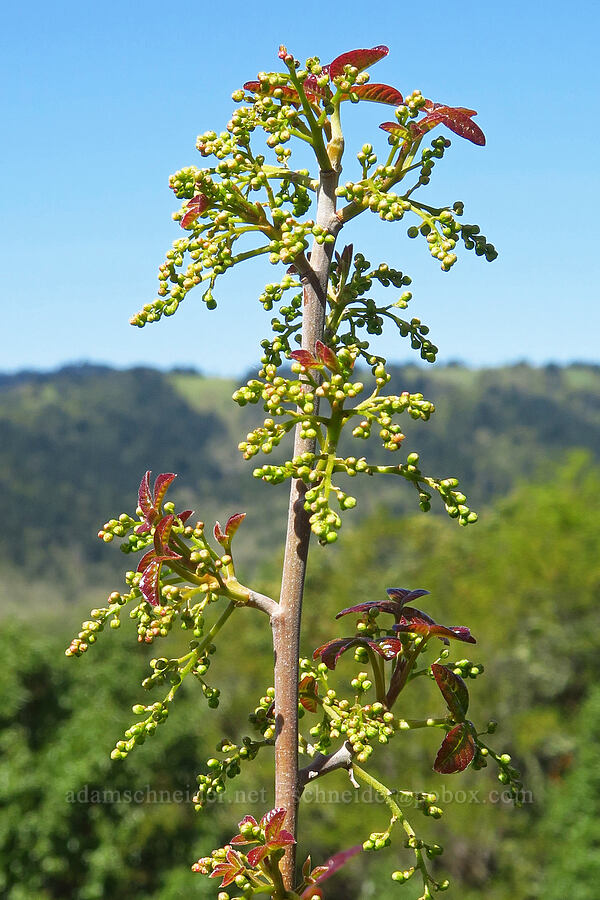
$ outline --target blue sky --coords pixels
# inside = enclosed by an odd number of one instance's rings
[[[282,41],[300,58],[315,54],[325,61],[350,48],[388,43],[391,54],[372,70],[373,80],[390,82],[406,93],[417,87],[434,100],[476,108],[489,144],[483,150],[457,138],[433,177],[429,196],[438,203],[465,200],[465,221],[477,222],[500,251],[493,265],[464,253],[450,274],[442,273],[421,242],[407,239],[405,222],[386,226],[366,214],[342,235],[375,262],[393,263],[413,277],[411,312],[429,324],[442,361],[460,359],[472,365],[491,365],[524,359],[534,362],[599,361],[597,208],[600,200],[598,69],[599,7],[594,3],[403,4],[374,0],[331,5],[311,0],[291,6],[231,2],[218,4],[29,2],[26,11],[4,10],[0,85],[4,121],[0,237],[3,278],[1,371],[53,367],[79,359],[114,364],[192,365],[207,373],[237,374],[252,366],[269,318],[255,299],[265,282],[278,280],[277,270],[258,259],[224,280],[218,292],[219,308],[210,313],[192,292],[175,317],[139,331],[128,324],[130,315],[156,295],[156,269],[179,230],[170,214],[179,205],[166,185],[170,172],[201,160],[194,148],[197,133],[224,128],[232,108],[231,92],[259,71],[277,67],[277,47]],[[384,149],[386,136],[376,128],[391,111],[374,103],[348,108],[349,141],[357,149],[367,139]],[[406,343],[391,335],[378,345],[395,361],[411,356]]]

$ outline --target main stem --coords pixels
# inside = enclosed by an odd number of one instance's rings
[[[296,836],[300,790],[298,780],[298,693],[300,632],[303,594],[310,535],[309,515],[304,508],[305,483],[295,479],[291,485],[279,608],[272,618],[275,661],[274,671],[276,736],[275,741],[275,804],[287,810],[286,828]],[[304,286],[302,348],[314,352],[316,341],[323,338],[329,273],[334,243],[314,243],[307,272],[300,272]],[[339,172],[321,170],[316,222],[335,236],[341,226],[336,216],[336,190]],[[286,889],[293,889],[295,869],[295,846],[289,849],[280,864]],[[297,427],[294,445],[294,456],[315,450],[314,440],[300,438]]]

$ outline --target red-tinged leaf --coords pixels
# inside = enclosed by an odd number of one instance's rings
[[[318,890],[316,892],[313,886],[326,880],[346,864],[351,859],[362,851],[362,844],[358,844],[346,850],[341,851],[328,859],[325,864],[316,868],[311,872],[309,877],[311,882],[301,895],[302,898],[311,898]],[[318,896],[323,896],[320,892]]]
[[[336,355],[333,350],[325,345],[322,341],[317,340],[315,349],[318,360],[333,372],[339,372],[339,363]]]
[[[467,687],[463,679],[447,667],[437,663],[431,665],[431,671],[451,713],[456,721],[464,721],[468,710],[469,702],[469,695]]]
[[[478,146],[485,146],[486,140],[485,136],[481,128],[467,116],[460,116],[456,115],[444,123],[452,131],[456,134],[468,140]]]
[[[258,823],[256,819],[251,815],[247,814],[238,824],[238,828],[241,830],[242,826],[250,823],[253,827],[257,827]]]
[[[156,526],[154,536],[154,546],[157,556],[161,557],[165,557],[173,559],[182,559],[181,554],[177,553],[169,548],[168,544],[174,519],[174,515],[169,515],[162,518]]]
[[[281,829],[276,838],[268,842],[268,846],[270,850],[282,849],[288,846],[294,845],[296,842],[291,832],[285,829]]]
[[[246,513],[237,513],[230,516],[226,523],[225,530],[226,535],[230,540],[234,536],[246,516]]]
[[[202,213],[205,212],[209,205],[209,199],[203,194],[199,194],[191,199],[186,206],[187,211],[182,218],[180,222],[181,227],[185,229],[191,226]]]
[[[146,472],[141,481],[138,493],[138,504],[142,511],[142,514],[147,517],[154,511],[152,494],[150,488],[150,479],[151,471],[146,471]]]
[[[302,349],[295,350],[290,353],[291,358],[300,363],[300,365],[307,369],[312,368],[319,365],[318,361],[310,351]]]
[[[472,119],[476,112],[466,108],[459,107],[455,108],[442,105],[434,104],[432,109],[423,120],[417,123],[422,132],[430,130],[439,124],[443,124],[456,134],[470,141],[479,146],[484,146],[486,142],[484,133]]]
[[[336,619],[351,613],[359,614],[375,610],[389,613],[395,616],[397,622],[402,621],[402,616],[409,613],[413,615],[419,614],[421,621],[427,621],[435,625],[434,620],[412,607],[405,608],[405,602],[417,599],[430,593],[426,590],[418,589],[413,591],[401,588],[390,588],[386,591],[390,599],[377,601],[367,601],[344,609],[337,614]]]
[[[401,588],[387,588],[386,592],[390,598],[405,603],[409,603],[423,596],[429,595],[429,591],[422,589],[417,589],[413,590]]]
[[[393,106],[398,106],[403,105],[403,95],[395,88],[386,84],[373,83],[362,85],[353,85],[351,88],[351,93],[356,94],[360,100],[364,100],[381,103]],[[344,95],[343,99],[349,99],[349,95]]]
[[[402,138],[406,137],[407,131],[405,127],[400,125],[396,122],[384,122],[379,125],[379,128],[391,134],[396,137]]]
[[[301,680],[299,684],[299,699],[301,704],[306,710],[315,713],[318,708],[317,695],[318,697],[318,686],[315,678],[311,675],[306,675]]]
[[[245,867],[239,854],[234,850],[229,849],[226,855],[226,862],[220,863],[211,872],[210,877],[214,878],[223,877],[220,887],[225,887],[232,883],[237,876],[245,872]]]
[[[158,557],[154,549],[152,549],[145,554],[139,561],[136,571],[138,572],[144,572],[150,563]]]
[[[477,115],[477,111],[462,107],[449,107],[445,104],[442,104],[426,99],[424,109],[428,111],[432,111],[440,109],[447,110],[453,110],[461,113],[467,116],[473,116]]]
[[[475,744],[470,723],[462,722],[447,733],[436,757],[433,768],[437,772],[441,774],[452,774],[463,771],[473,760],[475,753]]]
[[[335,669],[338,660],[343,653],[351,647],[360,644],[364,644],[366,640],[359,638],[344,638],[333,640],[325,643],[315,650],[313,654],[314,659],[320,656],[322,661],[331,670]]]
[[[421,622],[433,625],[437,624],[433,618],[423,611],[411,606],[404,606],[402,612],[402,616],[398,624],[407,624],[411,622]]]
[[[313,658],[321,657],[322,662],[331,670],[335,669],[337,662],[342,654],[352,647],[360,646],[367,647],[386,659],[394,658],[402,649],[401,642],[393,638],[384,638],[382,644],[365,637],[356,636],[332,640],[316,649],[313,654]]]
[[[219,522],[217,521],[214,526],[213,533],[215,538],[219,544],[224,545],[227,543],[227,536],[223,531]]]
[[[360,72],[387,56],[390,48],[380,45],[369,49],[358,49],[346,52],[335,58],[324,70],[328,72],[332,80],[337,77],[344,74],[344,67],[347,65],[354,67]]]
[[[147,519],[145,520],[136,526],[135,525],[134,532],[135,534],[142,535],[148,533],[151,529],[151,525]]]
[[[341,254],[337,252],[335,254],[336,261],[340,278],[346,278],[349,272],[349,271],[353,256],[353,243],[345,246]]]
[[[327,100],[331,98],[332,94],[331,90],[328,86],[322,87],[317,83],[317,76],[313,75],[309,75],[303,82],[303,86],[307,99],[311,102],[318,102],[321,100]]]
[[[177,475],[173,473],[163,473],[156,477],[154,488],[154,498],[153,503],[154,507],[157,511],[160,509],[162,502],[167,490]]]
[[[258,81],[250,81],[243,84],[244,89],[253,93],[272,96],[277,92],[277,98],[281,99],[293,104],[299,105],[301,102],[298,93],[292,88],[285,86],[275,85],[271,85],[267,82],[262,83]]]
[[[158,606],[160,601],[159,582],[160,571],[162,564],[162,560],[156,559],[150,561],[144,570],[139,583],[139,588],[145,600],[153,606]]]
[[[186,524],[185,523],[193,513],[194,511],[190,509],[181,512],[181,513],[177,514],[177,517],[182,524]]]
[[[433,623],[419,621],[416,617],[410,621],[404,623],[402,622],[393,626],[394,630],[401,633],[413,633],[426,638],[435,636],[443,640],[448,638],[470,643],[476,643],[475,639],[470,633],[468,628],[460,627],[456,629]]]
[[[402,606],[389,601],[369,601],[346,608],[337,613],[336,620],[348,614],[359,614],[367,612],[373,609],[383,612],[388,612],[394,615],[398,614]]]
[[[283,826],[287,812],[285,808],[279,807],[271,810],[264,815],[260,821],[260,825],[263,829],[265,834],[265,838],[267,842],[276,839]]]
[[[257,843],[257,839],[254,837],[247,837],[239,833],[230,840],[230,844],[242,844]],[[245,825],[249,824],[254,828],[258,827],[258,823],[254,817],[250,815],[246,815],[238,824],[238,828],[241,830]]]
[[[402,642],[398,639],[388,637],[382,640],[380,640],[378,645],[380,654],[387,660],[393,659],[402,653],[403,647]]]
[[[249,863],[252,867],[256,867],[269,852],[269,848],[265,845],[261,845],[254,848],[247,853],[247,858]]]

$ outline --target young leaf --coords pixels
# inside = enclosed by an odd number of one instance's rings
[[[285,818],[287,813],[286,809],[279,807],[271,810],[264,815],[259,822],[264,831],[266,841],[269,842],[277,838],[282,829]]]
[[[318,340],[316,343],[316,353],[318,360],[333,372],[339,372],[339,365],[337,357],[333,350],[326,346],[322,341]]]
[[[473,110],[461,107],[450,107],[439,104],[432,104],[425,118],[416,124],[424,132],[430,130],[438,124],[443,124],[456,134],[479,146],[484,146],[486,142],[485,135],[476,123],[472,121],[472,116],[478,114]]]
[[[380,45],[370,49],[358,49],[346,52],[337,57],[327,66],[323,67],[324,71],[327,71],[332,80],[337,77],[344,74],[344,67],[347,65],[357,68],[359,72],[364,70],[383,58],[388,55],[389,49],[387,46]]]
[[[389,613],[395,616],[397,622],[400,623],[407,615],[419,616],[421,621],[435,624],[434,620],[422,612],[411,607],[405,607],[405,603],[409,600],[413,600],[430,593],[428,591],[420,589],[412,591],[401,588],[390,588],[386,591],[390,599],[377,601],[367,601],[344,609],[336,615],[336,619],[348,614],[368,612],[372,609]]]
[[[317,695],[318,697],[318,686],[315,678],[311,675],[305,675],[301,680],[299,684],[299,700],[302,706],[309,712],[316,712],[318,708]]]
[[[245,873],[245,867],[239,854],[234,850],[229,849],[226,854],[226,862],[220,863],[210,872],[210,877],[215,878],[222,877],[222,881],[220,887],[225,887],[232,883],[237,876]]]
[[[303,867],[303,875],[305,875],[305,879],[310,881],[309,885],[303,892],[301,898],[312,898],[317,892],[319,896],[323,896],[320,891],[314,889],[313,885],[318,884],[328,879],[351,859],[363,850],[362,844],[358,844],[346,850],[341,851],[331,857],[322,865],[317,867],[307,876]]]
[[[381,103],[393,106],[398,106],[403,105],[403,95],[395,88],[386,84],[373,83],[362,85],[353,85],[351,88],[351,93],[356,94],[360,100],[364,100]],[[343,100],[349,99],[349,95],[344,95]]]
[[[154,536],[154,547],[158,557],[180,559],[182,555],[168,548],[168,543],[174,519],[174,515],[169,515],[162,518],[156,526]]]
[[[238,529],[246,516],[246,513],[238,513],[230,516],[227,521],[225,528],[225,533],[229,539],[233,538]]]
[[[429,595],[429,591],[422,589],[411,590],[402,588],[387,588],[386,592],[390,598],[404,603],[411,602],[423,596]]]
[[[154,494],[153,505],[157,512],[159,510],[167,490],[177,476],[175,473],[163,473],[156,477],[154,488]]]
[[[368,647],[387,660],[394,658],[402,651],[402,645],[400,640],[386,636],[378,641],[360,636],[332,640],[317,648],[312,655],[314,659],[320,656],[322,661],[330,669],[335,669],[338,660],[342,654],[352,647],[359,646]]]
[[[162,559],[154,558],[145,567],[139,583],[139,588],[145,600],[153,606],[158,606],[160,601],[159,582],[159,577],[162,564]]]
[[[316,75],[310,75],[303,81],[303,87],[308,100],[311,102],[318,102],[321,100],[329,100],[332,95],[331,90],[329,86],[321,87],[318,83]]]
[[[187,211],[182,218],[180,222],[180,226],[185,229],[191,226],[202,213],[208,208],[209,202],[208,198],[204,194],[199,194],[191,199],[187,205]]]
[[[457,721],[462,721],[465,719],[469,704],[469,695],[467,687],[463,679],[446,666],[437,663],[431,664],[431,671],[453,717]]]
[[[301,349],[299,350],[295,350],[290,353],[291,358],[300,363],[301,366],[307,369],[316,367],[320,364],[313,354],[307,350]]]
[[[405,138],[407,135],[407,129],[403,126],[396,122],[384,122],[379,125],[379,128],[391,134],[395,137],[401,138]]]
[[[252,867],[256,867],[269,852],[269,847],[266,845],[262,845],[255,847],[247,853],[247,858],[249,863]]]
[[[262,83],[259,81],[248,81],[243,86],[245,90],[253,93],[273,96],[277,90],[277,97],[290,103],[297,105],[301,103],[298,93],[292,88],[285,86],[275,85],[271,85],[267,82]]]
[[[446,643],[448,638],[470,643],[476,643],[476,639],[471,634],[469,629],[463,626],[449,627],[433,623],[421,621],[418,615],[408,620],[392,626],[394,630],[401,633],[413,633],[428,638],[434,636],[438,637]],[[420,612],[415,610],[416,613]]]
[[[142,511],[142,514],[147,517],[150,512],[153,512],[153,499],[150,487],[150,479],[151,471],[146,471],[141,481],[138,492],[138,504]]]
[[[475,753],[475,744],[470,723],[462,722],[447,733],[436,757],[433,768],[437,772],[441,774],[453,774],[464,770],[473,760]]]

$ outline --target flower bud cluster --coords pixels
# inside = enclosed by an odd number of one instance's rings
[[[106,522],[103,527],[98,533],[98,538],[106,543],[110,543],[116,537],[123,537],[128,534],[139,521],[126,513],[121,513],[118,518],[113,518]]]
[[[91,610],[91,619],[83,622],[77,637],[73,639],[65,652],[66,657],[81,656],[88,649],[90,645],[96,642],[98,634],[104,630],[106,622],[110,619],[110,627],[114,629],[120,627],[120,609],[134,598],[139,596],[139,592],[135,590],[130,593],[122,594],[116,591],[111,593],[108,598],[108,606]]]
[[[481,663],[476,664],[467,659],[461,659],[452,664],[448,664],[455,674],[460,675],[463,679],[468,678],[475,679],[480,675],[484,673],[484,667]]]
[[[249,721],[263,736],[265,740],[270,741],[274,739],[275,735],[274,702],[275,692],[273,687],[269,687],[259,702],[253,713],[249,715]]]
[[[371,143],[365,143],[357,155],[357,159],[362,168],[363,180],[367,178],[369,170],[377,163],[378,158]]]
[[[396,315],[395,309],[406,309],[412,297],[411,291],[403,291],[398,300],[391,304],[379,305],[371,297],[364,297],[376,281],[384,287],[392,286],[402,288],[411,284],[410,277],[382,262],[378,267],[371,269],[371,263],[359,252],[354,258],[354,270],[349,281],[345,265],[341,260],[332,266],[331,278],[334,297],[330,321],[334,316],[339,322],[338,333],[331,337],[331,345],[337,349],[341,345],[352,347],[372,366],[378,360],[368,352],[368,342],[359,340],[357,330],[365,328],[368,334],[378,335],[382,333],[385,320],[393,322],[402,337],[410,337],[412,348],[419,351],[421,358],[429,362],[435,361],[439,349],[428,339],[429,328],[416,317],[409,322]],[[347,331],[340,330],[342,325],[347,325]]]
[[[347,182],[336,189],[336,194],[350,202],[356,203],[364,209],[368,209],[377,214],[383,221],[400,221],[411,208],[411,202],[402,195],[397,194],[385,188],[385,181],[393,178],[396,171],[395,166],[387,166],[379,165],[373,172],[368,184],[364,181],[354,182]],[[381,189],[376,185],[381,183]]]
[[[301,181],[282,178],[279,190],[274,193],[271,211],[274,224],[278,225],[287,214],[280,208],[285,204],[290,205],[293,216],[297,219],[304,215],[312,205],[313,199],[308,189]],[[294,173],[302,179],[308,179],[309,171],[304,169]]]
[[[440,261],[443,270],[448,272],[458,258],[454,252],[458,239],[462,239],[466,250],[475,250],[476,255],[483,256],[490,262],[497,258],[497,252],[494,246],[488,242],[485,236],[480,234],[479,226],[458,223],[455,217],[463,214],[464,206],[461,201],[456,201],[453,207],[454,215],[448,208],[434,209],[413,201],[412,206],[413,211],[422,219],[421,227],[412,226],[408,229],[407,233],[410,238],[416,238],[420,234],[426,238],[432,256]]]
[[[370,402],[361,404],[359,408],[362,417],[358,425],[354,427],[352,433],[355,438],[368,439],[371,435],[371,429],[376,423],[379,427],[379,435],[385,448],[393,452],[399,450],[404,438],[399,425],[393,422],[393,417],[407,411],[411,419],[427,421],[435,410],[433,403],[424,399],[421,393],[410,394],[409,392],[404,392],[398,396],[393,395],[373,398]],[[373,368],[378,380],[389,377],[380,363]]]
[[[259,297],[259,301],[267,312],[273,309],[273,304],[281,301],[285,292],[292,288],[298,288],[301,286],[300,282],[288,273],[284,277],[279,283],[271,283],[266,285],[262,293]],[[301,303],[301,295],[299,305],[295,296],[290,305],[294,304],[298,307]]]
[[[362,763],[367,761],[373,751],[372,743],[385,744],[395,735],[394,715],[378,702],[371,705],[360,706],[358,702],[352,707],[348,711],[344,708],[348,701],[341,700],[337,707],[341,718],[339,726],[334,725],[331,732],[331,737],[335,738],[342,734],[349,741],[358,762]],[[361,672],[356,678],[352,679],[351,686],[356,692],[357,696],[371,687],[367,673]]]
[[[154,734],[158,726],[166,721],[169,713],[168,701],[158,701],[151,705],[147,706],[139,704],[132,708],[135,715],[149,714],[145,719],[129,727],[125,733],[125,740],[119,740],[111,754],[111,759],[125,759],[135,746],[145,742],[146,738]]]
[[[242,894],[232,898],[228,892],[220,891],[217,896],[217,900],[242,900],[252,896],[255,892],[252,885],[245,873],[252,869],[247,860],[239,851],[232,849],[231,845],[227,844],[222,848],[213,851],[210,857],[202,857],[190,867],[193,872],[214,877],[222,877],[225,871],[231,870],[233,880],[226,882],[234,884],[237,889],[241,890]]]
[[[335,237],[310,219],[300,223],[291,216],[287,216],[278,226],[278,236],[270,241],[269,246],[270,255],[268,260],[273,264],[282,263],[289,264],[309,248],[309,238],[314,237],[317,243],[334,243]]]
[[[207,760],[206,765],[208,772],[197,776],[198,789],[193,799],[196,811],[200,811],[209,802],[226,790],[227,779],[232,779],[240,774],[242,763],[254,759],[264,742],[257,742],[246,735],[239,746],[224,738],[217,747],[217,752],[225,755],[223,759],[211,758]]]
[[[480,769],[486,767],[490,758],[496,763],[499,769],[498,776],[498,781],[509,788],[510,797],[517,808],[523,805],[523,783],[521,779],[520,773],[515,767],[511,765],[511,756],[507,753],[498,754],[493,750],[485,745],[477,738],[477,745],[475,757],[472,764],[474,769]]]
[[[137,619],[137,626],[138,642],[152,644],[156,638],[166,637],[171,630],[173,623],[178,611],[177,606],[163,605],[152,607],[143,599],[139,604],[132,609],[129,614],[131,619]]]

